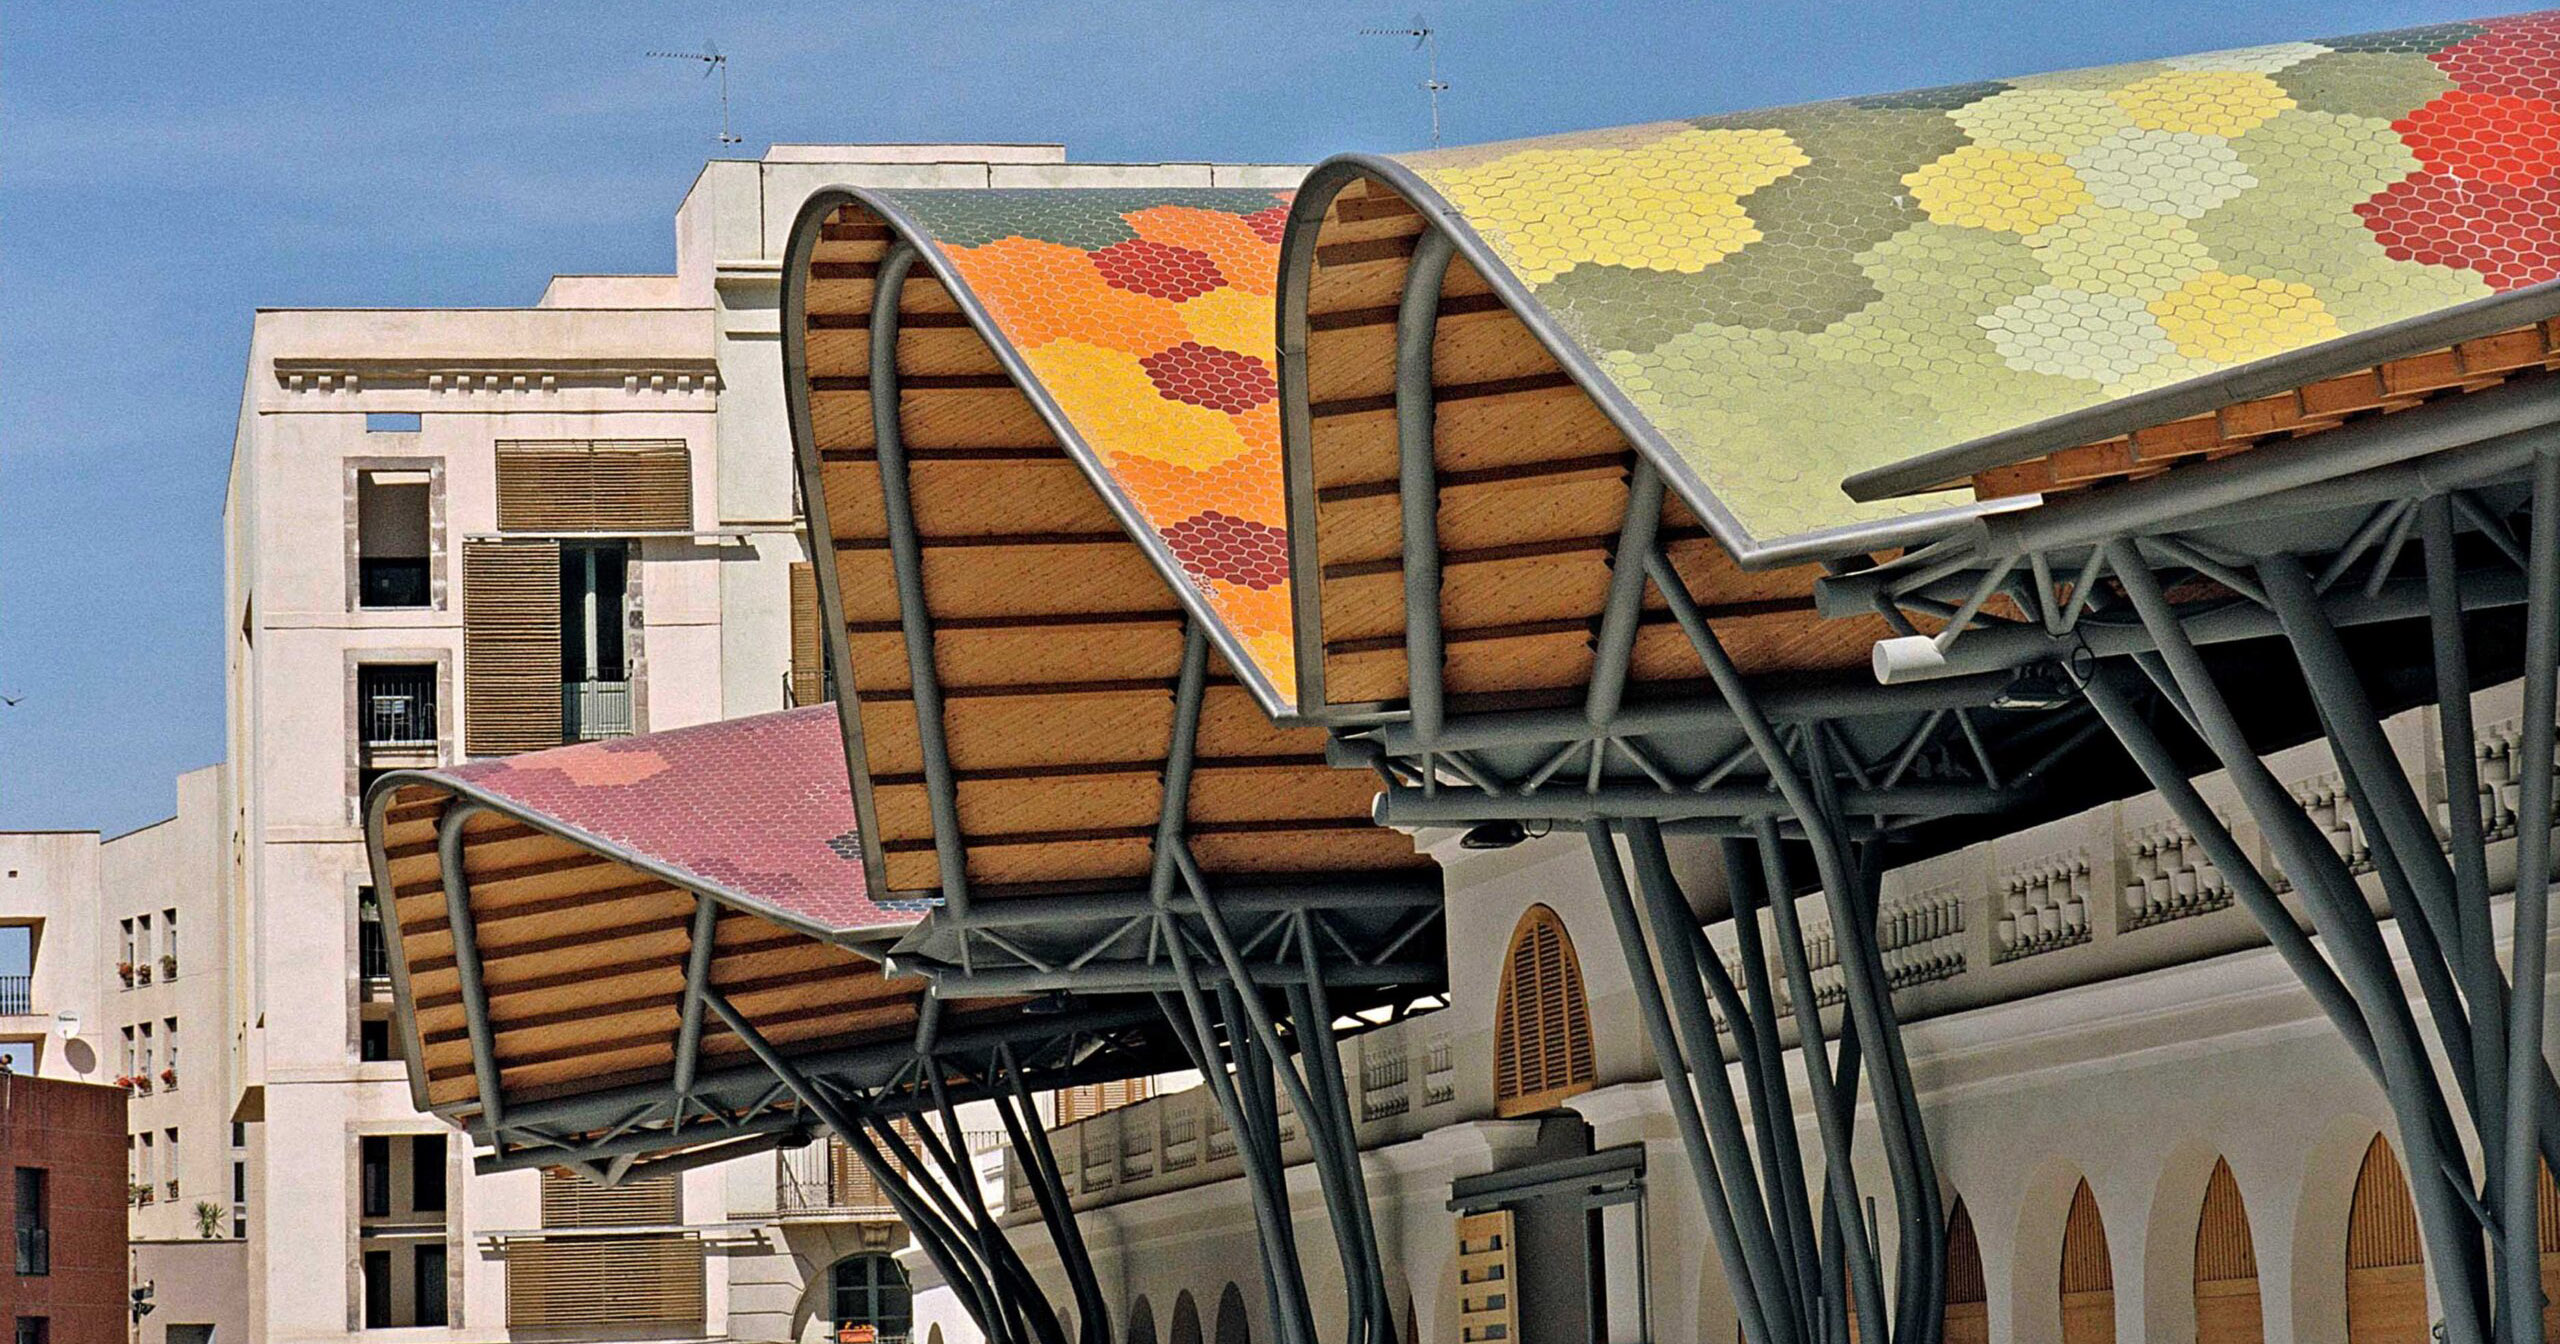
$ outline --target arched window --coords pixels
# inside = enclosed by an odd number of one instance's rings
[[[1215,1344],[1252,1344],[1251,1330],[1242,1296],[1237,1286],[1230,1282],[1222,1292],[1217,1310]]]
[[[2074,1190],[2063,1236],[2059,1285],[2063,1344],[2113,1344],[2115,1337],[2115,1311],[2111,1259],[2101,1215],[2085,1178]]]
[[[1949,1215],[1942,1336],[1945,1344],[1988,1344],[1987,1291],[1978,1239],[1963,1198],[1954,1197]]]
[[[2425,1344],[2431,1331],[2425,1296],[2423,1254],[2416,1214],[2400,1163],[2386,1139],[2378,1134],[2367,1149],[2354,1187],[2347,1238],[2346,1299],[2348,1344]]]
[[[1169,1344],[1203,1344],[1199,1313],[1193,1294],[1187,1288],[1178,1294],[1171,1318],[1169,1337]]]
[[[1495,1080],[1496,1114],[1512,1116],[1547,1110],[1597,1084],[1597,1067],[1586,991],[1572,943],[1559,916],[1545,904],[1531,906],[1517,925],[1508,950],[1497,1000]]]
[[[883,1338],[901,1338],[911,1333],[912,1321],[909,1287],[905,1274],[889,1254],[863,1253],[838,1261],[830,1270],[830,1318],[838,1324],[875,1325]]]
[[[1151,1305],[1145,1296],[1141,1295],[1135,1301],[1130,1310],[1124,1335],[1124,1344],[1158,1344]]]
[[[2244,1201],[2226,1161],[2218,1159],[2209,1178],[2200,1215],[2194,1254],[2194,1304],[2197,1344],[2261,1344],[2263,1331],[2258,1271]]]

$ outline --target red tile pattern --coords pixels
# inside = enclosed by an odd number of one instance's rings
[[[2478,32],[2427,57],[2456,85],[2393,123],[2422,168],[2359,205],[2356,211],[2392,258],[2476,272],[2495,289],[2507,290],[2560,278],[2560,13],[2546,12],[2477,21]]]
[[[464,764],[435,772],[490,794],[535,819],[584,832],[712,888],[836,932],[910,924],[923,907],[913,902],[874,903],[868,896],[855,837],[855,813],[836,708],[819,706]]]

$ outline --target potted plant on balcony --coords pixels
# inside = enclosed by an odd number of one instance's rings
[[[200,1239],[211,1240],[220,1238],[224,1217],[224,1210],[212,1201],[198,1200],[192,1210],[196,1228]]]
[[[170,980],[176,978],[178,971],[178,961],[176,953],[163,953],[159,959],[160,974],[163,980]]]
[[[134,966],[134,983],[141,985],[147,985],[151,983],[152,977],[152,969],[149,963],[145,962]]]
[[[129,1091],[136,1090],[140,1081],[135,1075],[127,1075],[118,1075],[114,1080],[114,1084]]]
[[[178,1076],[175,1066],[171,1065],[162,1069],[159,1076],[162,1086],[173,1089],[177,1086]]]
[[[129,988],[135,983],[136,969],[134,963],[128,960],[119,962],[116,969],[119,976],[125,986]]]
[[[149,1183],[136,1182],[129,1185],[129,1199],[134,1205],[145,1205],[151,1203],[153,1198],[153,1188]]]

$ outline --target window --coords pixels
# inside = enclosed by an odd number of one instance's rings
[[[34,1010],[32,1000],[32,966],[36,931],[29,925],[0,925],[0,1015],[30,1015]]]
[[[391,1252],[387,1249],[370,1249],[363,1252],[363,1320],[366,1329],[381,1329],[392,1326],[391,1273]]]
[[[178,1197],[181,1178],[179,1155],[179,1131],[175,1128],[165,1128],[163,1132],[163,1146],[164,1180],[168,1197],[174,1200]]]
[[[159,1160],[155,1134],[146,1130],[138,1136],[139,1154],[137,1161],[137,1198],[140,1203],[147,1204],[153,1202],[159,1175]]]
[[[136,1074],[137,1048],[136,1028],[127,1025],[121,1031],[120,1075],[128,1079]]]
[[[0,1041],[0,1072],[32,1076],[36,1071],[36,1042],[23,1040]]]
[[[359,973],[367,980],[388,978],[390,971],[380,902],[375,888],[368,884],[357,888],[356,908]]]
[[[2086,1179],[2077,1184],[2068,1210],[2062,1244],[2059,1284],[2063,1344],[2113,1344],[2115,1312],[2111,1259],[2101,1214]]]
[[[437,709],[437,667],[433,664],[366,664],[357,668],[358,724],[363,744],[369,748],[435,748],[438,736]]]
[[[178,930],[178,910],[171,908],[164,910],[162,921],[164,945],[161,956],[163,976],[173,977],[177,974],[179,955]]]
[[[129,988],[132,983],[138,948],[134,919],[126,918],[120,921],[121,943],[120,972],[125,983]]]
[[[503,530],[561,533],[618,533],[683,531],[691,527],[689,455],[683,440],[594,441],[572,440],[532,441],[514,440],[496,444],[498,526]]]
[[[137,942],[136,947],[137,957],[135,962],[138,980],[143,983],[149,983],[154,949],[152,917],[146,914],[136,917]]]
[[[1547,1110],[1597,1084],[1596,1058],[1586,992],[1573,944],[1559,916],[1548,905],[1532,905],[1515,928],[1498,991],[1495,1031],[1495,1089],[1497,1114],[1508,1117]]]
[[[630,735],[632,728],[629,681],[624,648],[627,615],[629,548],[623,543],[564,545],[560,565],[560,606],[563,736],[572,742]]]
[[[432,605],[431,560],[431,492],[433,473],[422,470],[359,470],[356,483],[358,599],[363,608],[418,608]]]
[[[385,1018],[366,1018],[359,1022],[359,1046],[358,1055],[360,1062],[387,1062],[394,1058],[391,1049],[391,1023]]]
[[[463,728],[466,753],[472,756],[502,755],[562,744],[561,547],[554,541],[474,539],[463,542]]]
[[[831,1315],[838,1325],[874,1325],[882,1337],[895,1338],[907,1335],[913,1326],[909,1283],[894,1259],[887,1254],[871,1253],[849,1257],[836,1263],[830,1274]]]
[[[363,1136],[360,1140],[361,1210],[365,1217],[387,1217],[391,1214],[390,1139],[384,1136]]]
[[[1152,1078],[1137,1078],[1128,1080],[1077,1086],[1058,1090],[1055,1096],[1055,1125],[1065,1125],[1145,1100],[1152,1096]]]
[[[422,414],[414,412],[372,412],[365,415],[365,429],[367,433],[413,433],[421,431]]]
[[[412,1209],[422,1212],[443,1212],[446,1208],[446,1136],[441,1133],[411,1136]]]
[[[150,1023],[146,1022],[139,1025],[139,1073],[147,1082],[155,1072],[154,1026]]]
[[[18,1167],[14,1177],[14,1270],[20,1276],[45,1276],[50,1274],[49,1172],[43,1168]]]
[[[416,1324],[430,1326],[446,1324],[446,1248],[441,1242],[417,1246],[413,1262],[413,1299],[416,1305]]]
[[[15,1344],[50,1344],[49,1319],[44,1317],[19,1316],[15,1320]]]

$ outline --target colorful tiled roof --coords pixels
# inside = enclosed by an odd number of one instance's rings
[[[1273,297],[1289,194],[1245,189],[880,190],[872,195],[905,215],[974,295],[996,329],[1070,423],[1060,430],[1098,466],[1255,663],[1267,691],[1283,702],[1295,688],[1278,422]]]
[[[1399,160],[1445,199],[1756,541],[1766,541],[1957,502],[1945,495],[1857,504],[1841,491],[1843,477],[2560,277],[2560,10],[1402,156]]]
[[[430,772],[529,819],[597,840],[619,857],[828,934],[910,925],[923,911],[915,902],[876,903],[868,898],[855,831],[855,813],[835,706],[819,706],[468,763]]]

